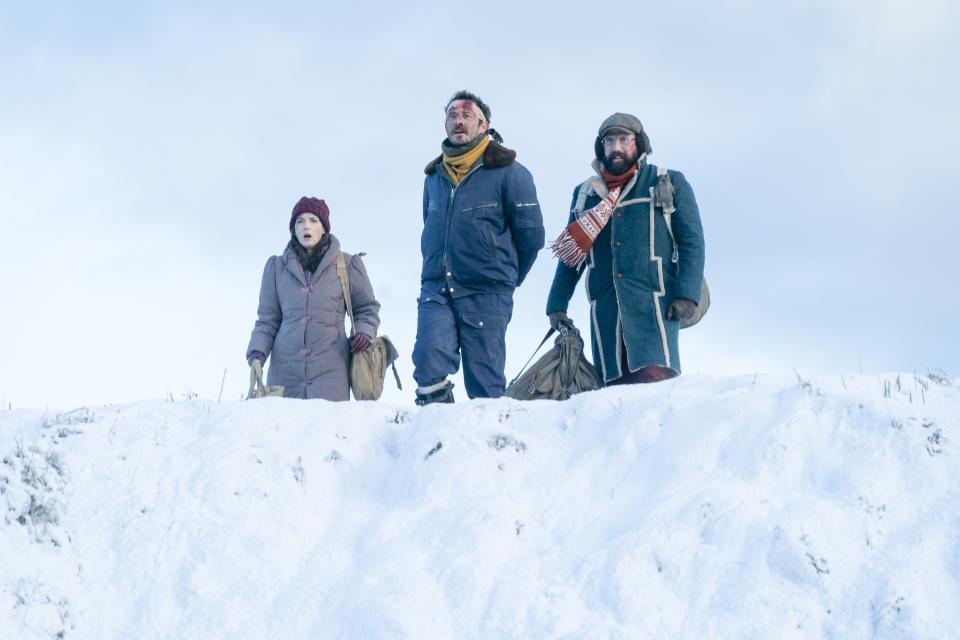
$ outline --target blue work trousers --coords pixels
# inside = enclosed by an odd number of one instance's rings
[[[503,395],[506,385],[504,372],[505,362],[505,335],[507,326],[512,316],[513,304],[512,294],[478,293],[456,298],[424,286],[418,300],[418,317],[416,341],[412,357],[414,365],[413,377],[420,387],[432,386],[458,371],[462,355],[466,391],[469,398],[495,398]]]

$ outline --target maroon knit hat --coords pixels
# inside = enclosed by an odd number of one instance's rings
[[[303,196],[296,204],[293,208],[289,224],[289,229],[292,234],[295,222],[299,215],[305,213],[311,213],[315,215],[319,218],[326,233],[330,233],[329,210],[324,200],[313,197]]]

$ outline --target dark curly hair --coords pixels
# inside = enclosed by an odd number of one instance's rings
[[[491,111],[488,105],[477,96],[471,92],[464,90],[459,90],[449,100],[444,109],[446,111],[453,102],[459,100],[469,100],[475,103],[479,107],[488,123],[491,121]]]

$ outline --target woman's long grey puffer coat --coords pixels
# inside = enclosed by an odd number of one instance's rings
[[[267,385],[284,385],[286,397],[319,398],[335,401],[349,400],[349,341],[345,329],[346,305],[336,266],[336,257],[340,250],[339,241],[331,234],[330,244],[309,283],[295,253],[288,247],[281,256],[271,256],[265,265],[259,298],[258,315],[247,350],[248,357],[256,350],[270,356]],[[357,332],[376,338],[379,321],[379,304],[374,295],[371,284],[361,258],[344,253]]]

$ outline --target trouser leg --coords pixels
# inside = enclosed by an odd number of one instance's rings
[[[676,371],[666,367],[655,365],[650,365],[644,366],[635,371],[629,371],[625,346],[621,345],[621,362],[622,370],[627,373],[618,378],[606,384],[610,386],[628,384],[638,384],[659,382],[673,378],[677,375]]]
[[[507,326],[512,316],[513,302],[512,295],[486,293],[467,296],[454,301],[459,329],[464,371],[464,382],[469,398],[495,398],[503,395],[506,385],[504,372],[506,351],[505,336]]]
[[[447,296],[422,290],[418,303],[417,334],[412,357],[414,365],[414,379],[420,387],[427,387],[438,383],[458,370],[460,363],[458,330],[457,323],[451,301]]]

